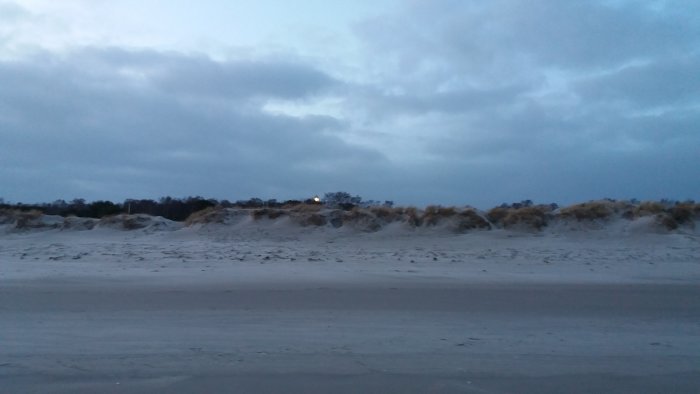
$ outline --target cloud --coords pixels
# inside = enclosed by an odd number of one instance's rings
[[[218,64],[208,61],[191,64],[186,64],[179,63],[180,69],[172,70],[157,83],[166,90],[182,94],[188,94],[224,97],[222,98],[258,96],[291,99],[305,97],[319,92],[328,87],[332,82],[331,77],[302,65],[259,62],[244,62],[233,64]]]
[[[486,2],[436,0],[401,2],[381,16],[354,24],[354,46],[341,56],[332,51],[339,64],[324,60],[323,50],[302,58],[291,51],[277,51],[275,56],[216,60],[206,54],[155,48],[130,49],[122,46],[74,48],[59,53],[39,50],[0,63],[0,181],[7,185],[5,198],[25,200],[83,197],[88,199],[197,194],[232,199],[249,197],[294,198],[342,189],[370,198],[395,200],[400,203],[474,204],[482,207],[529,198],[538,201],[567,203],[592,198],[700,198],[700,186],[688,180],[700,178],[700,56],[700,7],[694,1],[534,1],[498,0]]]
[[[5,21],[10,22],[18,20],[26,17],[30,15],[28,11],[15,3],[0,1],[0,21]]]
[[[604,196],[654,198],[673,195],[677,198],[700,197],[700,189],[683,181],[697,177],[700,166],[700,95],[698,57],[700,53],[700,23],[695,2],[578,2],[542,1],[526,2],[504,0],[491,2],[417,1],[390,16],[380,17],[354,26],[368,53],[386,60],[369,65],[373,74],[371,89],[362,100],[371,103],[370,119],[375,119],[385,133],[394,119],[397,133],[419,142],[409,145],[413,161],[422,164],[420,171],[434,174],[433,187],[458,190],[478,201],[485,195],[506,201],[519,198],[559,199],[564,202]],[[460,179],[453,184],[438,181],[442,178]]]
[[[700,53],[689,56],[685,55],[661,59],[644,64],[625,67],[618,71],[599,77],[586,79],[577,84],[577,90],[588,101],[619,102],[627,104],[630,108],[640,110],[654,108],[660,106],[672,106],[689,104],[700,104]]]
[[[151,192],[157,195],[210,193],[222,196],[257,194],[271,185],[286,184],[285,194],[305,195],[312,192],[293,185],[296,178],[302,186],[315,176],[325,177],[328,168],[348,172],[348,162],[374,163],[383,161],[381,153],[346,143],[334,134],[345,127],[343,121],[325,116],[294,117],[265,113],[260,107],[259,97],[304,98],[333,83],[331,78],[309,67],[269,62],[257,69],[248,63],[218,63],[202,58],[153,52],[131,53],[120,50],[86,51],[63,56],[47,54],[19,62],[0,62],[0,136],[4,142],[0,148],[0,161],[7,172],[23,171],[23,186],[13,184],[18,199],[30,200],[63,197],[70,193],[91,198],[119,198]],[[174,89],[170,84],[180,79],[197,78],[198,71],[208,77],[212,84],[197,84],[196,94],[190,89]],[[234,94],[222,94],[209,72],[213,68],[225,70],[222,80]],[[258,84],[247,80],[268,77],[276,83]],[[298,78],[310,84],[303,87]]]

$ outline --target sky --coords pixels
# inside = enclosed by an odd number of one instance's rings
[[[180,0],[0,0],[0,197],[13,202],[47,202],[83,198],[88,200],[200,196],[221,199],[297,199],[339,191],[403,205],[470,205],[484,208],[529,199],[539,203],[567,204],[602,198],[700,200],[700,2],[693,0],[582,0],[370,0],[337,1],[313,0],[190,1]]]

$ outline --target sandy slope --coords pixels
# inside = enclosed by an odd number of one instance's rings
[[[498,393],[695,392],[700,385],[700,286],[700,238],[694,233],[668,233],[592,231],[537,234],[497,231],[455,235],[446,233],[386,231],[368,234],[345,231],[304,230],[279,223],[236,230],[227,226],[157,232],[99,229],[88,231],[44,231],[0,235],[0,392],[315,392],[449,392]]]

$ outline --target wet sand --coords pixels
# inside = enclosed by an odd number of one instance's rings
[[[86,277],[12,279],[0,283],[0,391],[11,393],[185,393],[208,392],[237,393],[394,393],[601,393],[696,393],[700,383],[700,290],[695,284],[634,284],[478,283],[396,277],[364,283],[357,281],[275,281],[250,283],[222,278],[206,281],[154,279],[150,282]]]

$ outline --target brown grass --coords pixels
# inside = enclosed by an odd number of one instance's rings
[[[456,230],[459,232],[475,229],[490,229],[491,226],[486,219],[481,216],[473,209],[467,209],[457,214],[457,226]]]
[[[489,210],[486,214],[487,218],[494,224],[498,224],[502,223],[504,219],[508,216],[512,208],[500,207],[496,207]]]
[[[588,220],[608,219],[615,211],[615,207],[613,203],[606,201],[592,201],[585,203],[577,204],[566,207],[560,210],[559,216],[566,219],[575,219],[579,221]]]
[[[677,222],[681,224],[687,223],[692,221],[695,219],[700,217],[700,204],[686,203],[681,203],[672,207],[668,210],[668,214]]]
[[[40,223],[34,222],[44,214],[40,211],[36,210],[30,210],[28,211],[15,211],[13,216],[15,220],[15,228],[20,229],[24,229],[42,227],[44,226]]]
[[[403,209],[403,216],[406,221],[409,225],[414,227],[418,227],[422,225],[422,219],[420,214],[417,208],[413,207],[407,207]]]
[[[315,213],[313,212],[318,212],[324,208],[324,206],[320,204],[307,204],[301,203],[303,204],[299,204],[293,205],[287,208],[284,207],[286,206],[281,207],[284,209],[288,209],[290,212],[301,213],[310,212]]]
[[[202,210],[197,211],[189,215],[185,220],[185,226],[191,226],[197,224],[223,223],[225,216],[225,210],[220,207],[208,207]]]
[[[124,229],[129,230],[133,230],[143,228],[147,226],[150,219],[146,217],[142,217],[134,215],[122,215],[122,225]]]
[[[666,229],[671,230],[675,230],[679,228],[680,226],[678,221],[677,221],[671,216],[667,213],[658,213],[655,218],[657,223],[665,227]]]
[[[548,215],[550,211],[549,206],[530,206],[511,211],[504,219],[504,225],[507,227],[511,227],[521,223],[538,230],[546,226],[548,222]]]
[[[288,212],[282,209],[266,208],[261,208],[259,209],[254,209],[251,213],[253,219],[258,220],[264,218],[272,219],[276,219],[280,217],[288,214]]]
[[[102,218],[99,222],[102,224],[111,225],[115,225],[119,226],[125,230],[134,230],[143,228],[147,227],[150,221],[150,217],[145,215],[136,215],[118,214],[120,215],[107,216]]]
[[[548,224],[551,214],[552,208],[548,205],[537,205],[518,208],[504,207],[497,207],[488,211],[486,216],[491,222],[504,228],[511,228],[520,225],[524,225],[539,230]]]
[[[350,210],[343,212],[343,223],[351,223],[357,228],[367,231],[376,231],[381,228],[381,224],[376,215],[371,210],[355,207]]]
[[[666,208],[664,205],[658,202],[646,201],[641,203],[636,207],[635,212],[637,217],[640,217],[653,215],[657,215],[665,212]]]
[[[388,223],[399,220],[403,213],[403,208],[395,208],[384,206],[374,206],[369,208],[369,212],[379,219],[383,221]]]
[[[14,218],[14,211],[9,209],[0,209],[0,225],[2,224],[6,224],[13,223],[15,219]]]
[[[74,216],[65,217],[63,223],[61,227],[63,229],[75,229],[90,230],[94,228],[99,221],[99,219],[89,218],[82,218]]]
[[[682,225],[690,224],[694,228],[694,220],[700,217],[700,204],[688,203],[678,203],[662,212],[657,214],[656,217],[657,222],[661,224],[671,231],[677,229]]]
[[[448,207],[436,206],[432,205],[426,207],[423,213],[422,219],[422,223],[427,226],[434,226],[441,222],[441,221],[445,219],[454,217],[457,213],[457,209],[454,207]]]
[[[327,224],[327,220],[325,216],[317,213],[313,213],[309,214],[298,215],[298,223],[303,226],[323,226]]]

